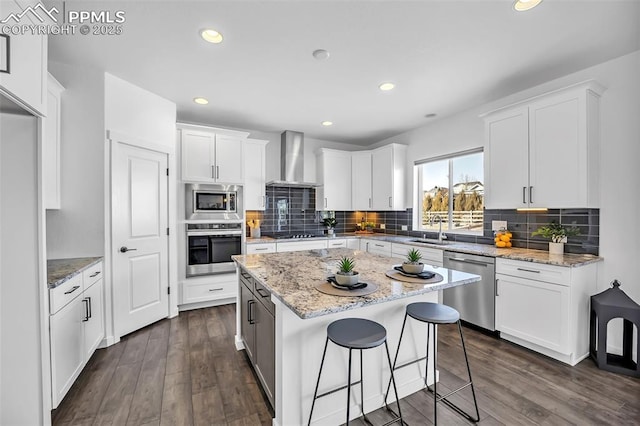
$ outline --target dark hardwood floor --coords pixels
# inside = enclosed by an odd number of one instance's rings
[[[183,312],[176,318],[161,321],[127,336],[118,344],[96,352],[62,403],[52,414],[53,425],[271,425],[271,414],[244,353],[234,350],[235,305]],[[464,332],[479,404],[482,425],[640,425],[640,380],[599,370],[589,358],[572,367],[465,327]],[[439,391],[458,388],[467,376],[456,328],[440,326],[438,360],[440,375]],[[433,411],[431,394],[419,392],[401,400],[404,419],[411,425],[433,425]],[[444,405],[438,404],[438,422],[443,425],[463,425],[469,423]],[[450,398],[461,406],[471,409],[471,392],[467,389]],[[381,409],[367,415],[376,424],[383,423],[390,415]],[[358,420],[352,424],[365,424]]]

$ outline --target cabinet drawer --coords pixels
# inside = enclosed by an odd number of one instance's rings
[[[272,253],[276,253],[276,243],[257,243],[255,244],[247,244],[246,253],[249,254]]]
[[[270,298],[271,294],[263,285],[256,280],[254,280],[254,297],[259,300],[272,315],[275,315],[275,305],[271,302]]]
[[[423,263],[434,265],[443,265],[443,250],[425,247],[421,246],[417,246],[405,244],[393,243],[392,246],[392,256],[398,258],[405,259],[408,251],[414,248],[421,252]]]
[[[183,283],[183,304],[221,299],[236,297],[238,288],[235,280],[230,281],[216,282],[193,284],[195,283]]]
[[[392,243],[390,242],[378,240],[366,240],[366,251],[376,254],[387,256],[391,256],[392,252]]]
[[[571,268],[545,264],[497,258],[496,261],[496,273],[552,283],[566,286],[570,286],[571,276]]]
[[[50,290],[50,314],[54,314],[70,302],[83,293],[83,274],[78,274],[57,287]]]
[[[330,239],[329,241],[328,239],[328,244],[327,248],[345,248],[347,247],[347,243],[346,239]]]
[[[312,240],[310,241],[288,242],[277,243],[277,252],[283,252],[298,251],[318,249],[327,249],[327,240]]]
[[[103,262],[99,262],[83,271],[83,276],[84,288],[87,289],[93,285],[96,282],[103,277]]]

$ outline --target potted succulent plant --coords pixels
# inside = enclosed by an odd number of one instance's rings
[[[549,248],[549,254],[563,254],[564,248],[564,244],[567,240],[567,237],[577,235],[580,233],[579,229],[575,227],[567,228],[560,224],[554,221],[553,221],[547,225],[542,226],[532,232],[532,236],[539,236],[550,239]]]
[[[369,232],[373,232],[373,230],[375,227],[375,223],[373,222],[365,222],[364,225],[366,231]]]
[[[418,274],[422,272],[425,265],[419,261],[423,258],[422,257],[421,252],[413,247],[412,249],[408,250],[405,262],[401,265],[404,272],[414,274]]]
[[[354,270],[355,266],[355,262],[354,259],[344,256],[343,256],[338,263],[338,270],[335,275],[336,282],[340,285],[345,285],[345,286],[358,284],[359,279],[359,273]]]
[[[333,217],[328,217],[323,219],[323,223],[327,228],[327,234],[331,236],[335,235],[334,234],[334,229],[337,224],[337,220]]]

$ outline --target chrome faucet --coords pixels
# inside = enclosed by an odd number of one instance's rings
[[[439,214],[435,214],[430,220],[430,225],[433,225],[434,221],[437,219],[439,224],[438,237],[438,242],[442,244],[443,240],[447,239],[446,235],[442,233],[442,218]]]

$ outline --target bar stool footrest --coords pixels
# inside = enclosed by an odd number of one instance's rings
[[[452,402],[447,399],[446,398],[454,394],[460,390],[471,385],[471,382],[470,382],[460,388],[445,395],[441,395],[438,393],[436,393],[436,397],[439,402],[442,402],[472,423],[476,423],[480,421],[479,417],[475,418],[470,415],[462,409]],[[425,388],[428,392],[433,394],[433,390],[428,387]]]

